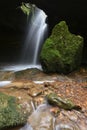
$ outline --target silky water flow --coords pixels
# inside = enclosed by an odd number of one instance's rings
[[[34,10],[35,11],[32,11],[31,15],[28,20],[28,25],[26,30],[27,32],[24,44],[23,45],[22,50],[20,56],[19,63],[15,65],[6,66],[2,69],[5,71],[9,70],[12,71],[17,71],[24,70],[28,68],[37,68],[41,69],[40,60],[39,62],[39,57],[42,46],[44,42],[47,37],[48,31],[48,27],[46,22],[47,16],[44,11],[35,6],[34,8],[33,6]]]
[[[47,36],[46,37],[47,31],[47,25],[46,20],[47,16],[44,12],[44,11],[36,7],[35,6],[34,13],[32,11],[32,15],[30,19],[29,18],[28,33],[23,47],[22,54],[22,61],[20,61],[24,64],[28,64],[35,65],[39,64],[39,56],[41,49],[43,43]]]

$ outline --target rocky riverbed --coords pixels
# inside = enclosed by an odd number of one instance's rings
[[[16,97],[18,99],[18,103],[22,105],[22,107],[25,111],[24,110],[24,115],[28,110],[28,118],[26,119],[26,123],[22,126],[21,130],[41,130],[39,129],[48,130],[87,130],[87,69],[85,68],[80,68],[79,70],[69,74],[70,75],[56,74],[46,74],[41,71],[41,70],[35,68],[31,69],[28,69],[20,71],[15,72],[11,71],[0,71],[0,81],[12,81],[8,84],[1,87],[0,88],[0,92],[1,92],[7,95]],[[51,93],[55,93],[58,97],[69,100],[82,109],[80,110],[76,110],[74,109],[70,110],[66,110],[55,105],[47,103],[46,96],[47,95]],[[19,128],[11,128],[11,130],[19,130]]]

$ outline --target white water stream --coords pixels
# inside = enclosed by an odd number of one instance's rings
[[[11,83],[11,81],[0,81],[0,87],[6,86],[7,85]]]
[[[28,29],[28,33],[24,44],[22,54],[22,58],[21,62],[24,64],[30,64],[35,65],[39,64],[39,55],[41,48],[42,45],[46,37],[47,31],[47,27],[46,20],[47,16],[44,12],[44,11],[36,7],[35,8],[33,13],[32,11],[32,15],[29,21]]]
[[[21,54],[19,61],[19,64],[10,65],[6,66],[3,67],[2,70],[7,71],[17,71],[24,70],[28,68],[36,68],[41,69],[40,60],[39,62],[39,57],[42,46],[44,42],[47,37],[47,25],[46,20],[47,16],[44,11],[40,9],[35,6],[36,7],[32,7],[35,8],[34,11],[33,13],[32,11],[31,17],[29,19],[29,23],[27,28],[27,32],[26,36],[27,35],[22,49]]]

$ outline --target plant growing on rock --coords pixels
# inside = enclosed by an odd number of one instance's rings
[[[27,117],[28,116],[24,114],[22,108],[18,106],[20,105],[17,103],[17,99],[15,97],[6,95],[6,94],[0,92],[0,130],[7,127],[21,125],[19,124],[24,124],[26,121]]]
[[[54,72],[65,73],[65,74],[70,72],[79,67],[77,66],[80,66],[82,57],[83,44],[84,40],[83,37],[79,36],[80,35],[71,34],[68,29],[68,27],[65,21],[62,21],[56,25],[55,26],[52,31],[52,33],[50,37],[46,40],[42,48],[41,54],[40,57],[41,64],[44,72],[48,73],[50,72]]]

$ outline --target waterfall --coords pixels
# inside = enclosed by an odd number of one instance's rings
[[[47,16],[44,12],[44,11],[40,9],[35,6],[34,9],[35,7],[34,12],[33,10],[30,19],[29,17],[28,31],[27,35],[22,51],[22,60],[21,62],[22,64],[35,65],[39,64],[39,56],[42,45],[47,36],[46,37],[47,31],[47,27],[46,20]]]
[[[44,42],[47,37],[47,25],[46,20],[47,16],[44,11],[40,9],[34,5],[32,5],[32,9],[27,20],[28,20],[28,25],[26,31],[26,38],[24,43],[22,47],[22,50],[20,56],[19,63],[17,65],[13,64],[15,65],[6,66],[2,69],[5,71],[9,70],[12,71],[18,71],[23,70],[29,68],[37,68],[42,69],[40,64],[39,57],[41,49],[42,46]]]

